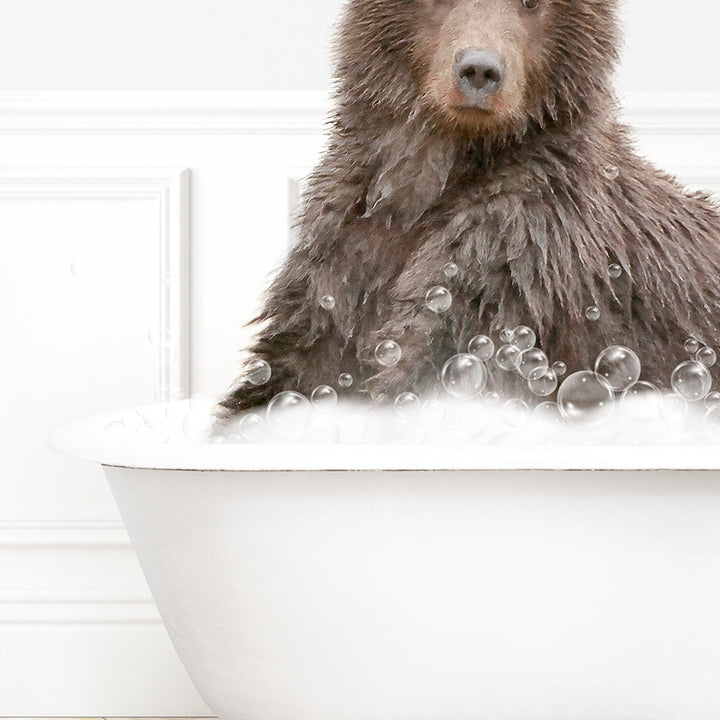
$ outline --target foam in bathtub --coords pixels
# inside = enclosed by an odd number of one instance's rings
[[[336,444],[407,445],[545,445],[592,444],[613,445],[710,444],[720,440],[720,428],[715,421],[716,411],[704,411],[704,404],[687,402],[677,395],[643,391],[616,398],[608,386],[584,375],[575,381],[588,393],[585,404],[564,398],[564,412],[558,403],[545,401],[532,408],[517,398],[503,402],[493,394],[468,400],[437,397],[425,400],[410,392],[401,394],[391,406],[375,406],[349,401],[329,401],[335,397],[326,389],[311,400],[292,390],[278,394],[269,405],[244,415],[217,429],[214,424],[212,399],[178,401],[125,410],[107,418],[104,424],[96,429],[99,437],[114,443],[187,445],[204,444],[250,445],[255,444],[297,444],[320,445]]]

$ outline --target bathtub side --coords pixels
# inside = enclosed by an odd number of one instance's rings
[[[109,467],[105,470],[152,591],[181,660],[206,703],[226,720],[438,720],[502,716],[560,720],[676,717],[713,718],[720,716],[720,689],[714,679],[720,663],[720,523],[720,477],[712,473],[396,472],[263,473],[137,470]]]

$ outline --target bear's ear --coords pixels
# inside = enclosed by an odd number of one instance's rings
[[[384,214],[398,220],[405,227],[411,226],[438,200],[444,189],[457,156],[457,143],[450,138],[444,138],[432,135],[424,128],[416,128],[413,123],[402,123],[391,128],[379,139],[376,157],[376,170],[369,184],[366,196],[366,217]]]

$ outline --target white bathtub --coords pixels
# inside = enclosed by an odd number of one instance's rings
[[[56,450],[102,463],[151,589],[178,654],[205,702],[224,720],[715,720],[720,714],[720,455],[716,447],[497,447],[493,448],[244,446],[173,444],[126,444],[98,438],[97,431],[111,416],[66,423],[52,438]]]

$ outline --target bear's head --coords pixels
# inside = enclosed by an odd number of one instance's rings
[[[579,115],[596,112],[599,101],[611,95],[611,82],[619,48],[616,20],[616,0],[351,0],[346,10],[337,47],[337,75],[340,101],[360,109],[386,112],[397,118],[423,116],[434,124],[472,135],[497,136],[522,133],[531,122],[541,126],[549,122],[571,121]]]

